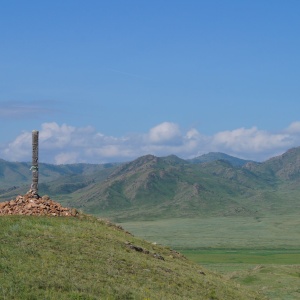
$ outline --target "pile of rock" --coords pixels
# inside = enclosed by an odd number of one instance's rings
[[[0,215],[21,215],[50,216],[70,216],[74,217],[78,216],[78,211],[75,209],[65,208],[55,201],[51,200],[49,196],[40,197],[29,192],[23,196],[20,195],[16,197],[16,199],[0,203]]]

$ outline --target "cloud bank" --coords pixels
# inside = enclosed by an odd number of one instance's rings
[[[63,164],[84,162],[91,163],[119,162],[132,160],[142,155],[151,154],[158,156],[163,156],[174,154],[182,158],[192,158],[208,152],[223,152],[237,157],[261,161],[282,153],[290,148],[300,146],[300,122],[295,122],[279,132],[270,132],[261,130],[256,127],[248,128],[240,128],[229,131],[222,131],[210,136],[202,134],[195,128],[183,131],[178,124],[170,122],[164,122],[155,126],[145,133],[127,135],[120,137],[109,136],[99,132],[91,126],[83,127],[76,127],[66,124],[60,125],[53,122],[42,124],[39,130],[40,156],[40,162]],[[1,158],[11,161],[31,161],[31,132],[24,131],[11,142],[0,149]]]

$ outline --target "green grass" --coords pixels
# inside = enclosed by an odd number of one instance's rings
[[[0,299],[98,299],[236,299],[263,299],[263,297],[247,289],[239,288],[230,280],[220,276],[186,259],[168,248],[153,244],[136,238],[115,226],[108,225],[104,222],[91,217],[82,217],[82,219],[17,216],[0,217]],[[149,254],[134,251],[127,246],[126,241],[149,250]],[[160,260],[152,256],[156,253],[160,254],[166,260]]]
[[[285,265],[289,265],[300,264],[300,250],[271,250],[273,249],[265,250],[243,249],[229,250],[231,249],[218,249],[202,250],[199,249],[195,250],[182,250],[181,252],[190,259],[198,263],[203,264],[217,264],[221,263],[230,264],[262,264]]]
[[[206,248],[225,249],[300,249],[300,219],[298,214],[287,214],[285,215],[273,215],[262,217],[222,217],[194,218],[190,219],[179,218],[140,222],[131,222],[121,223],[123,227],[137,235],[150,241],[168,245],[176,249],[202,249]]]
[[[300,250],[256,250],[242,249],[236,250],[224,249],[212,250],[189,250],[181,252],[188,258],[212,270],[223,274],[229,279],[234,281],[239,284],[247,287],[251,289],[260,291],[273,300],[291,300],[300,299],[300,290],[299,286],[300,274]]]
[[[259,291],[273,300],[293,300],[300,299],[299,281],[300,277],[300,225],[299,214],[268,215],[264,217],[215,217],[184,219],[173,219],[142,222],[131,222],[121,223],[124,228],[141,237],[153,242],[168,245],[184,253],[188,258],[210,270],[218,272],[240,285],[254,291]]]
[[[287,265],[283,264],[262,264],[240,263],[224,263],[203,263],[203,266],[213,271],[223,274],[226,278],[235,282],[241,286],[246,287],[252,290],[259,291],[265,295],[270,299],[275,300],[295,300],[300,299],[300,290],[299,286],[300,274],[300,264],[293,265],[291,264]],[[225,255],[223,260],[227,260]]]

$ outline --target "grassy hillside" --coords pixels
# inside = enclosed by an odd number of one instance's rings
[[[238,299],[264,299],[254,292],[239,287],[230,281],[187,260],[177,252],[136,238],[117,227],[91,217],[71,218],[59,218],[10,216],[0,218],[0,294],[1,299],[125,299]]]

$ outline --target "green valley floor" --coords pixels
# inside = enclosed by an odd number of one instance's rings
[[[268,216],[259,218],[245,217],[217,217],[186,219],[178,219],[158,220],[143,222],[130,222],[122,223],[123,227],[138,236],[155,243],[167,245],[181,252],[188,258],[204,266],[208,269],[222,273],[228,279],[248,289],[261,292],[271,300],[293,300],[300,299],[300,221],[297,214],[284,215]]]

